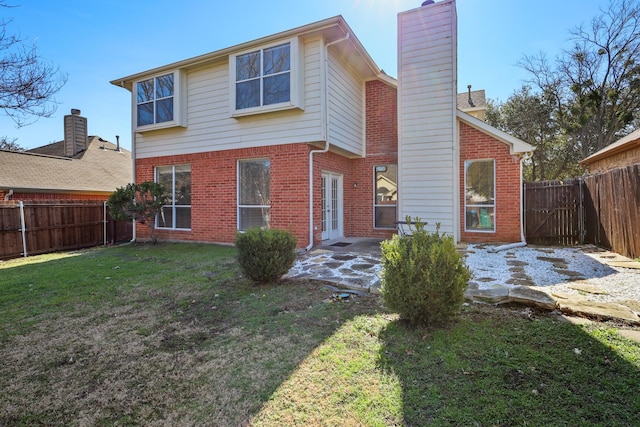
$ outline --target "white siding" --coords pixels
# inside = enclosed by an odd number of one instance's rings
[[[419,217],[428,223],[428,228],[433,230],[437,222],[441,223],[441,231],[451,233],[455,239],[459,238],[458,138],[455,118],[457,77],[456,48],[456,24],[455,1],[444,0],[437,3],[398,14],[398,71],[399,183],[399,216],[401,220],[406,216]]]
[[[365,106],[364,91],[364,82],[346,63],[344,59],[331,52],[333,48],[329,47],[328,86],[328,121],[329,125],[328,138],[332,146],[340,148],[359,156],[364,156],[365,152],[364,143],[364,110]]]
[[[143,158],[170,155],[174,155],[302,142],[314,142],[322,139],[323,131],[321,124],[322,105],[321,86],[321,73],[322,44],[320,39],[302,41],[302,52],[304,111],[298,109],[261,114],[237,118],[230,117],[229,76],[229,65],[227,60],[211,65],[186,71],[187,117],[185,128],[176,128],[147,132],[136,135],[136,158]]]

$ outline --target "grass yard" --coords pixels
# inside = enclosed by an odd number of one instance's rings
[[[0,426],[168,425],[247,426],[537,426],[541,425],[602,426],[640,425],[640,344],[622,338],[611,324],[579,326],[557,320],[554,316],[518,308],[504,309],[473,305],[465,307],[456,322],[439,328],[410,327],[385,310],[376,296],[358,296],[346,301],[332,301],[332,292],[321,283],[308,280],[286,281],[278,285],[254,286],[240,276],[233,248],[212,245],[161,244],[124,246],[34,257],[0,263]]]

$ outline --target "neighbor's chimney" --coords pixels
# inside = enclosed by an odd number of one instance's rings
[[[117,151],[120,152],[120,136],[118,135],[116,135],[117,147]]]
[[[472,84],[471,86],[470,84],[466,87],[468,87],[468,101],[471,106],[473,106],[472,98],[471,93]]]
[[[82,151],[86,150],[87,146],[88,137],[87,122],[87,118],[81,116],[81,111],[78,109],[71,109],[71,115],[64,115],[64,153],[66,157],[72,157]]]

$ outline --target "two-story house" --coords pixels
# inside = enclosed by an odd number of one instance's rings
[[[433,228],[438,223],[457,240],[510,242],[521,241],[521,159],[532,147],[456,109],[456,17],[454,0],[442,0],[398,15],[398,80],[386,75],[375,63],[342,16],[338,16],[111,81],[132,93],[132,145],[136,183],[152,179],[165,184],[171,192],[170,203],[157,221],[158,237],[173,240],[234,242],[237,231],[255,227],[290,229],[297,237],[301,248],[345,236],[388,237],[396,231],[396,221],[408,215],[421,218]]]

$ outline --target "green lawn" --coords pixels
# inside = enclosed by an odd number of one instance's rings
[[[579,326],[557,320],[553,315],[526,310],[473,305],[464,307],[456,322],[437,328],[411,327],[383,308],[377,296],[357,296],[345,301],[333,301],[331,291],[318,281],[298,280],[265,286],[254,286],[240,276],[233,248],[212,245],[164,244],[134,245],[34,257],[0,263],[0,426],[29,425],[64,426],[82,425],[341,426],[500,426],[579,425],[620,426],[640,425],[640,344],[622,338],[611,325]]]

